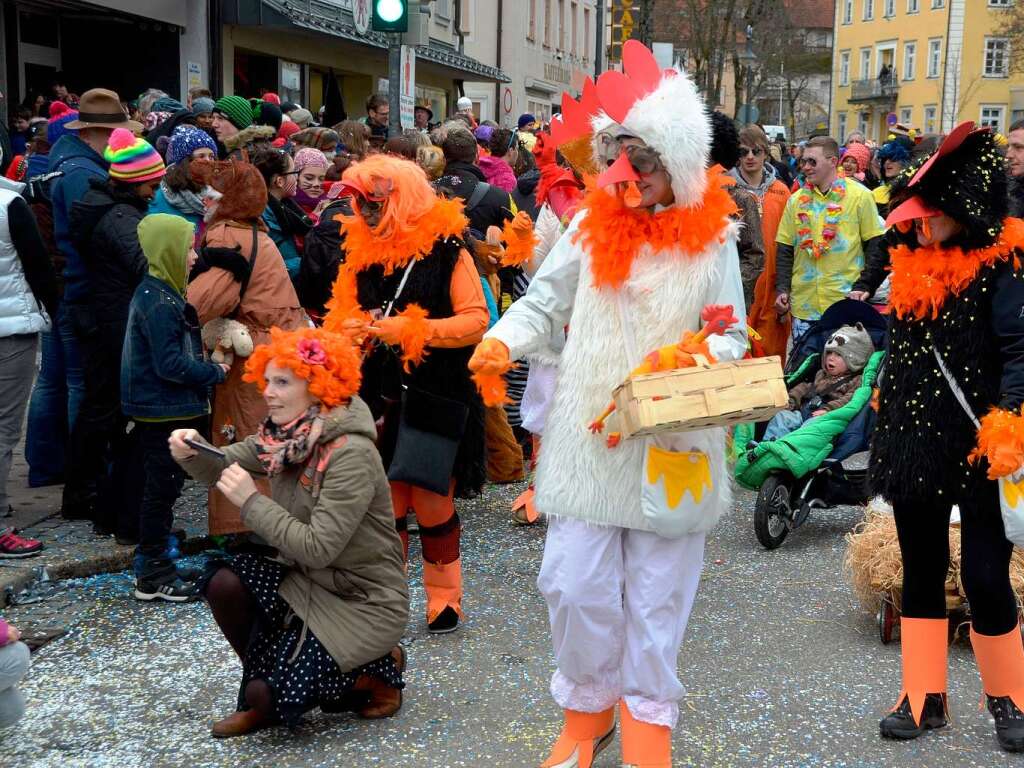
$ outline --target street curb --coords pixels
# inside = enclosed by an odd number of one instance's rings
[[[115,543],[112,550],[98,553],[79,559],[71,559],[54,563],[34,565],[33,558],[20,561],[23,565],[0,567],[0,608],[10,605],[17,594],[44,580],[56,581],[88,577],[100,574],[112,573],[128,569],[131,566],[135,545],[119,545]],[[209,535],[187,539],[181,547],[184,554],[195,554],[212,547],[213,541]]]

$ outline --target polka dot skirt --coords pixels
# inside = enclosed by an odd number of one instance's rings
[[[259,555],[241,554],[229,560],[211,563],[207,570],[210,577],[218,567],[228,567],[237,575],[256,602],[261,614],[243,662],[243,675],[238,698],[238,710],[247,709],[244,694],[246,686],[253,679],[263,679],[272,690],[276,715],[288,725],[295,725],[304,712],[318,707],[338,711],[352,708],[346,700],[358,677],[365,674],[375,677],[396,688],[404,688],[401,674],[390,654],[345,674],[310,629],[297,658],[289,663],[302,632],[302,621],[292,613],[288,604],[278,593],[278,589],[288,570],[282,565]]]

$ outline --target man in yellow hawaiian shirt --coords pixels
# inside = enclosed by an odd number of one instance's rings
[[[777,249],[776,309],[780,314],[793,313],[793,340],[800,337],[827,308],[847,295],[864,267],[866,254],[882,246],[884,227],[870,191],[858,183],[838,177],[839,148],[835,139],[818,137],[808,141],[800,162],[806,182],[787,202],[776,236]]]

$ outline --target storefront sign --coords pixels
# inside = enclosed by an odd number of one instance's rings
[[[414,118],[416,81],[415,74],[416,58],[415,47],[403,45],[401,49],[400,92],[400,120],[403,128],[414,128]]]
[[[361,35],[366,35],[369,29],[371,18],[370,0],[352,0],[352,10],[356,31]]]
[[[544,75],[545,79],[554,82],[561,83],[566,85],[570,84],[571,78],[571,70],[567,67],[556,64],[545,64],[544,69]]]
[[[203,87],[202,76],[202,71],[201,64],[191,61],[187,63],[187,75],[188,89],[199,88]]]

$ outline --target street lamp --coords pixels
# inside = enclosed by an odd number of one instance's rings
[[[751,24],[746,27],[746,42],[744,48],[737,53],[737,60],[744,73],[745,94],[743,107],[738,111],[737,118],[742,124],[748,124],[756,122],[758,118],[758,110],[751,104],[752,92],[752,73],[757,57],[752,48],[753,38],[753,29]]]

